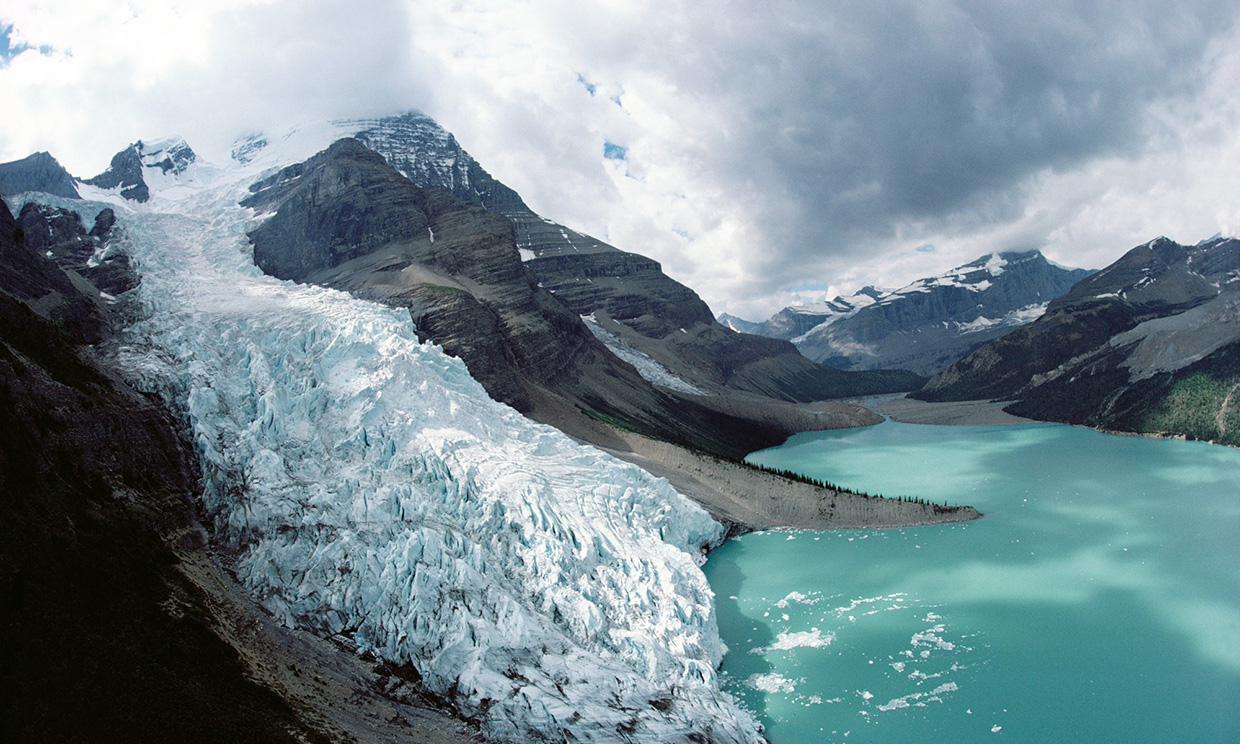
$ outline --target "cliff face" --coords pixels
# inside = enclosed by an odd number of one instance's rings
[[[547,289],[584,314],[600,311],[643,336],[663,338],[683,327],[715,323],[708,307],[695,293],[665,276],[658,262],[640,255],[613,250],[582,254],[552,254],[526,263]]]
[[[665,275],[658,261],[622,250],[541,217],[529,208],[514,191],[488,174],[456,141],[453,136],[428,117],[414,113],[400,116],[351,122],[357,138],[421,188],[441,190],[507,218],[514,227],[514,239],[528,270],[540,285],[582,316],[593,315],[602,329],[616,336],[624,345],[666,367],[698,389],[715,393],[735,392],[799,402],[874,393],[909,390],[921,384],[921,378],[911,374],[845,375],[807,360],[789,343],[772,344],[747,334],[738,333],[718,323],[696,292]]]
[[[419,333],[465,361],[471,373],[492,396],[538,419],[590,440],[600,437],[600,422],[731,457],[781,441],[798,427],[742,418],[653,385],[596,339],[573,308],[541,286],[521,260],[512,221],[438,190],[419,189],[355,139],[344,139],[307,161],[285,169],[254,186],[244,205],[273,215],[250,234],[258,266],[274,276],[338,288],[367,299],[409,309]]]
[[[0,194],[15,195],[20,193],[34,191],[48,193],[59,197],[73,199],[79,198],[75,179],[47,152],[39,152],[20,160],[0,164]]]
[[[1240,240],[1218,238],[1188,247],[1162,237],[1131,250],[1112,265],[1075,285],[1069,293],[1051,303],[1045,315],[1035,322],[987,344],[937,375],[915,396],[927,400],[1007,399],[1015,401],[1007,410],[1022,416],[1138,432],[1183,434],[1197,438],[1240,443],[1240,423],[1232,394],[1240,380],[1235,371],[1240,348]]]
[[[105,208],[96,213],[91,229],[87,231],[79,215],[72,211],[30,202],[23,207],[18,218],[18,227],[23,231],[27,245],[37,252],[50,258],[71,276],[78,276],[85,279],[99,292],[114,298],[137,286],[140,279],[130,265],[127,255],[109,245],[116,219],[113,209]]]

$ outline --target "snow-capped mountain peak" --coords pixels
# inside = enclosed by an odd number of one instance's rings
[[[990,253],[938,275],[915,281],[891,292],[868,287],[857,294],[822,304],[788,307],[760,326],[761,332],[791,339],[809,358],[849,369],[906,368],[925,375],[938,371],[980,341],[1040,316],[1050,301],[1061,295],[1089,272],[1055,266],[1035,251]],[[796,335],[785,335],[789,329],[801,329]]]
[[[83,196],[90,198],[105,197],[110,194],[117,195],[131,201],[142,203],[149,201],[154,193],[191,181],[198,175],[199,167],[197,156],[184,139],[176,136],[154,140],[139,140],[115,155],[104,172],[92,178],[81,181],[84,185],[98,188],[99,192],[84,191]]]
[[[157,169],[167,175],[182,175],[196,162],[197,157],[186,141],[179,136],[149,141],[140,141],[135,144],[142,164],[144,168]]]

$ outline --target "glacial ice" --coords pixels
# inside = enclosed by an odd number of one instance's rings
[[[386,659],[414,665],[431,690],[449,697],[495,741],[749,742],[762,741],[756,720],[720,689],[716,669],[725,649],[718,635],[713,594],[699,568],[702,547],[722,539],[722,527],[663,481],[536,423],[489,399],[459,361],[419,341],[407,312],[359,300],[337,291],[271,279],[255,268],[246,234],[259,217],[237,205],[250,182],[308,149],[306,135],[292,135],[264,148],[257,139],[229,169],[198,168],[193,182],[159,183],[150,202],[138,205],[102,194],[117,211],[125,248],[144,278],[136,293],[141,312],[114,353],[133,383],[162,395],[185,416],[202,469],[203,504],[218,539],[232,550],[235,576],[285,624],[338,636]]]
[[[580,316],[582,320],[594,336],[605,344],[614,355],[633,366],[641,377],[651,383],[671,390],[694,395],[706,395],[707,393],[676,375],[650,356],[630,346],[617,335],[603,328],[592,314]]]

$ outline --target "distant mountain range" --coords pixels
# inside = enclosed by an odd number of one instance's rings
[[[1039,316],[1049,303],[1091,272],[1057,266],[1036,251],[990,254],[940,275],[919,280],[902,288],[891,290],[868,286],[853,295],[825,302],[785,308],[763,323],[748,323],[729,316],[724,323],[737,330],[791,340],[808,358],[845,370],[906,369],[925,376],[934,374],[979,345]]]
[[[1006,410],[1028,417],[1141,433],[1164,433],[1240,445],[1240,298],[1240,240],[1218,237],[1188,247],[1162,237],[1130,250],[1116,262],[1075,285],[1067,294],[1051,303],[1043,317],[977,349],[934,377],[915,397],[935,401],[990,398],[1016,401]]]

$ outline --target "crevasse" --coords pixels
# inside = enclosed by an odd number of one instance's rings
[[[165,189],[144,206],[108,199],[120,210],[126,248],[142,273],[140,319],[128,328],[117,358],[137,385],[162,394],[186,416],[201,463],[204,505],[218,538],[234,549],[236,575],[261,603],[288,625],[341,636],[386,659],[414,664],[432,690],[448,696],[495,741],[757,742],[759,726],[717,685],[716,668],[724,650],[718,635],[712,593],[698,567],[701,547],[721,538],[721,526],[662,481],[491,401],[460,362],[418,341],[407,312],[365,302],[336,291],[274,280],[254,267],[246,234],[258,218],[236,204],[261,166],[225,170],[199,169],[196,182]]]

